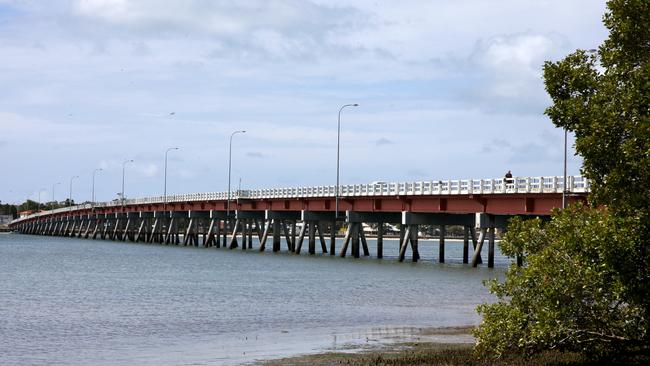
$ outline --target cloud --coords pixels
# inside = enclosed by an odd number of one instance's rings
[[[117,35],[127,32],[139,34],[149,39],[173,36],[190,36],[208,39],[214,43],[216,49],[223,48],[243,48],[256,52],[261,52],[280,57],[293,54],[306,55],[328,44],[332,33],[360,25],[365,18],[357,9],[347,6],[335,7],[304,0],[251,0],[242,2],[193,0],[166,2],[163,7],[158,0],[75,0],[72,6],[73,14],[80,18],[102,23]],[[140,51],[144,49],[148,54],[149,48],[137,47]]]
[[[256,151],[254,152],[248,152],[245,154],[247,157],[256,158],[262,158],[266,156],[261,152]]]
[[[496,138],[485,144],[481,147],[481,152],[484,153],[492,153],[499,150],[508,150],[512,149],[512,144],[508,141],[504,139],[498,138]]]
[[[139,172],[146,177],[152,177],[157,175],[159,171],[159,167],[155,164],[150,163],[148,164],[143,165],[145,166],[140,167]]]
[[[480,39],[476,44],[464,67],[466,73],[473,76],[474,81],[469,89],[462,92],[466,101],[489,112],[526,113],[541,114],[549,103],[549,99],[545,93],[542,78],[542,67],[545,61],[556,57],[559,50],[564,50],[568,48],[567,39],[557,34],[540,34],[528,32],[495,36],[485,39]]]
[[[605,0],[545,0],[541,2],[461,0],[451,2],[351,0],[272,0],[268,1],[184,0],[180,1],[128,0],[2,0],[0,19],[0,123],[1,139],[10,144],[14,158],[5,162],[7,170],[25,172],[0,185],[0,192],[43,179],[62,181],[77,173],[87,180],[95,167],[105,167],[96,187],[110,198],[121,184],[121,161],[134,157],[138,165],[127,167],[129,196],[159,194],[164,150],[175,145],[182,150],[170,155],[170,172],[184,180],[171,183],[177,193],[224,190],[229,134],[236,129],[249,131],[233,144],[234,169],[253,187],[332,184],[336,146],[336,113],[343,103],[359,102],[361,107],[345,111],[342,127],[342,178],[348,183],[448,177],[491,177],[516,165],[517,172],[544,175],[558,167],[557,136],[547,142],[542,131],[554,128],[542,112],[548,102],[540,76],[543,60],[556,59],[577,47],[592,48],[607,34],[600,21]],[[271,165],[258,163],[271,157],[300,168],[279,177]],[[80,185],[79,190],[90,189],[90,183]]]
[[[386,138],[382,137],[375,141],[375,143],[377,146],[381,146],[393,144],[393,141],[390,140]]]

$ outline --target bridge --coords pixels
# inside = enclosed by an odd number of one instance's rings
[[[444,264],[446,227],[452,225],[463,226],[463,263],[469,263],[471,241],[472,251],[471,263],[474,267],[482,263],[482,249],[487,237],[488,247],[488,267],[494,267],[495,229],[505,230],[509,219],[515,216],[527,218],[549,216],[552,209],[561,207],[563,192],[568,203],[586,200],[589,189],[589,181],[579,176],[567,177],[566,191],[563,185],[564,176],[548,177],[516,177],[508,179],[480,179],[361,184],[340,186],[338,194],[340,211],[346,215],[336,218],[336,186],[327,186],[248,190],[232,192],[202,193],[152,197],[84,204],[40,212],[12,221],[9,228],[24,234],[87,238],[162,244],[252,250],[254,234],[259,242],[257,250],[264,251],[270,235],[273,252],[282,251],[283,238],[287,252],[300,254],[306,238],[310,255],[316,254],[318,242],[322,253],[336,254],[337,234],[341,226],[347,227],[338,256],[345,257],[349,251],[356,258],[370,255],[362,224],[369,223],[377,224],[377,259],[383,256],[383,229],[386,224],[400,224],[399,261],[404,261],[409,247],[412,261],[419,261],[418,239],[419,225],[435,225],[440,228],[438,261]],[[329,235],[329,249],[325,236]]]

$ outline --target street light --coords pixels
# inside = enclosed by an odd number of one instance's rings
[[[167,167],[168,155],[169,151],[175,150],[179,150],[179,148],[177,147],[171,147],[166,150],[165,154],[164,175],[164,193],[163,212],[167,211],[166,210],[167,196]]]
[[[360,104],[355,103],[353,104],[346,104],[341,107],[338,114],[337,144],[336,178],[335,197],[336,195],[335,202],[335,220],[338,220],[339,216],[339,196],[340,174],[340,142],[341,120],[341,113],[344,108],[349,107],[356,107]]]
[[[125,167],[127,163],[134,162],[133,158],[129,160],[125,160],[122,165],[123,169],[122,170],[122,188],[121,195],[122,209],[123,212],[124,208],[124,204],[125,196],[124,198],[125,191],[124,186],[125,188]]]
[[[92,179],[92,195],[91,193],[92,204],[94,207],[95,199],[95,176],[96,172],[100,171],[104,171],[103,170],[102,168],[98,168],[93,170]]]
[[[52,198],[53,204],[52,208],[54,209],[56,204],[55,195],[55,188],[56,186],[61,184],[62,183],[58,182],[54,184],[53,183],[52,190]]]
[[[38,193],[38,199],[37,212],[40,212],[41,198],[41,194],[43,190],[44,192],[45,188],[41,188]]]
[[[72,184],[74,179],[79,178],[79,176],[74,176],[70,178],[69,195],[69,202],[70,208],[72,205]]]
[[[235,131],[230,135],[229,152],[228,178],[228,182],[227,203],[227,214],[226,216],[229,221],[230,206],[231,190],[231,177],[232,155],[232,140],[234,135],[240,133],[244,133],[247,131],[243,130],[239,130],[241,131]]]

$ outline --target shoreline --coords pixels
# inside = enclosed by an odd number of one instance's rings
[[[343,360],[347,360],[386,354],[395,354],[408,351],[413,348],[440,349],[449,347],[466,350],[473,349],[475,340],[471,332],[476,326],[465,325],[463,326],[433,327],[402,327],[374,328],[365,333],[365,341],[352,338],[337,345],[308,351],[283,357],[266,359],[260,359],[244,364],[254,366],[306,365],[326,365],[339,364]]]

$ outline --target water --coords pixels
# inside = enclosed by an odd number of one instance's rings
[[[493,299],[482,284],[484,279],[502,276],[509,259],[496,255],[496,269],[476,268],[461,264],[462,242],[447,241],[447,264],[436,264],[437,242],[420,241],[422,261],[416,264],[396,262],[398,241],[386,240],[384,246],[385,260],[342,258],[337,256],[278,253],[250,251],[182,247],[6,234],[0,236],[0,365],[159,365],[234,365],[251,361],[330,349],[344,349],[350,344],[384,342],[414,333],[409,327],[437,327],[475,325],[480,320],[475,311],[476,304]],[[371,239],[371,254],[376,253]]]

